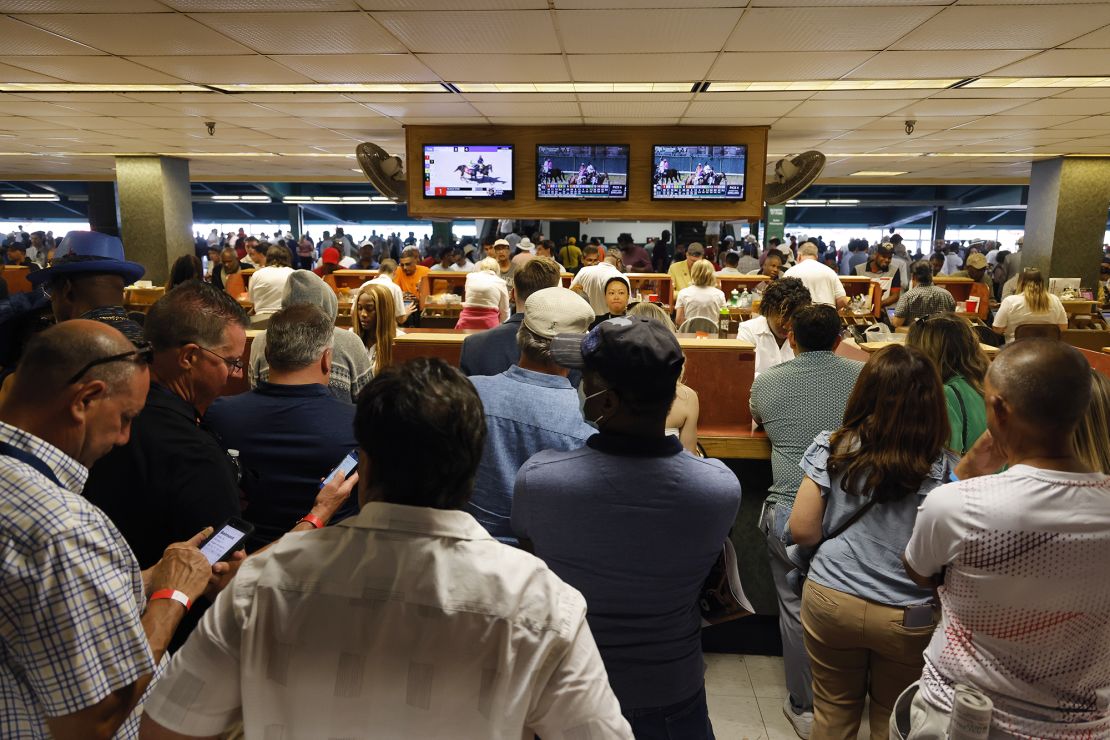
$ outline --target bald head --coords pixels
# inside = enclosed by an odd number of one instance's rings
[[[135,346],[118,330],[101,322],[73,319],[56,325],[38,334],[29,342],[13,381],[11,397],[26,400],[52,399],[60,396],[73,376],[92,361],[133,351]],[[135,362],[113,362],[99,365],[82,376],[81,381],[98,380],[104,381],[110,392],[128,381],[143,366]]]
[[[1062,432],[1070,433],[1085,413],[1090,402],[1091,392],[1090,366],[1081,352],[1069,345],[1059,341],[1047,339],[1025,339],[1006,346],[992,363],[987,377],[992,390],[1007,403],[1013,415],[1031,429],[1055,436]]]

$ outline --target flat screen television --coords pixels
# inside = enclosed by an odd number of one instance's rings
[[[628,171],[629,145],[542,145],[537,145],[536,167],[537,199],[623,200],[628,198]]]
[[[481,198],[510,200],[514,198],[513,181],[513,145],[500,145],[424,144],[423,160],[424,198]]]
[[[655,145],[653,149],[652,199],[679,200],[743,200],[745,196],[745,179],[747,151],[746,145],[727,146]]]

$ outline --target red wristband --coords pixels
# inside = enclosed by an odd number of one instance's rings
[[[162,589],[151,594],[149,601],[164,599],[173,600],[183,605],[187,611],[191,608],[192,602],[184,592],[173,589]]]
[[[297,521],[297,524],[306,522],[312,525],[316,529],[322,529],[326,524],[318,517],[312,514],[307,514]]]

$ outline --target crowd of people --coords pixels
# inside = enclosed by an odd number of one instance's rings
[[[899,264],[897,244],[850,250],[856,273],[890,281],[890,308],[909,335],[862,363],[842,357],[840,254],[811,241],[732,251],[729,239],[670,250],[668,233],[648,249],[624,235],[612,249],[586,238],[564,244],[509,234],[429,255],[419,242],[365,255],[381,272],[352,292],[350,326],[337,326],[336,241],[300,255],[288,242],[224,246],[210,276],[182,270],[144,317],[123,309],[123,288],[144,274],[110,236],[75,237],[68,252],[38,271],[5,351],[0,409],[0,737],[211,737],[242,729],[248,737],[711,738],[701,642],[701,591],[736,523],[743,488],[733,468],[697,453],[698,396],[687,384],[678,327],[715,318],[724,302],[713,257],[768,277],[757,315],[739,325],[757,355],[749,409],[770,442],[772,482],[759,522],[775,589],[788,694],[782,710],[802,738],[854,738],[867,710],[873,737],[946,738],[957,685],[971,685],[994,702],[992,726],[999,737],[1110,737],[1110,599],[1100,565],[1110,556],[1110,379],[1092,370],[1082,353],[1057,339],[1016,337],[989,363],[971,324],[939,296],[927,258]],[[457,370],[438,358],[396,363],[393,348],[421,279],[435,270],[467,271],[466,336]],[[1038,270],[1024,269],[994,318],[999,333],[1058,314]],[[633,302],[628,272],[654,268],[662,244],[676,291],[675,316],[648,301]],[[248,521],[241,548],[210,556],[211,535]],[[249,258],[253,316],[243,310],[235,278]],[[222,397],[229,379],[243,374],[252,390]],[[358,460],[349,476],[333,470],[353,451]],[[567,260],[576,262],[571,288],[561,287]],[[973,251],[957,267],[977,270]]]

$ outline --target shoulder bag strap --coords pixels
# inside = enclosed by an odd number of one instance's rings
[[[872,493],[872,498],[863,506],[859,509],[843,524],[835,530],[827,537],[822,540],[822,542],[838,537],[842,534],[862,517],[871,508],[875,505],[876,501]]]
[[[28,465],[46,477],[59,487],[63,487],[61,483],[53,471],[48,464],[39,458],[32,454],[0,440],[0,456],[6,456]]]

